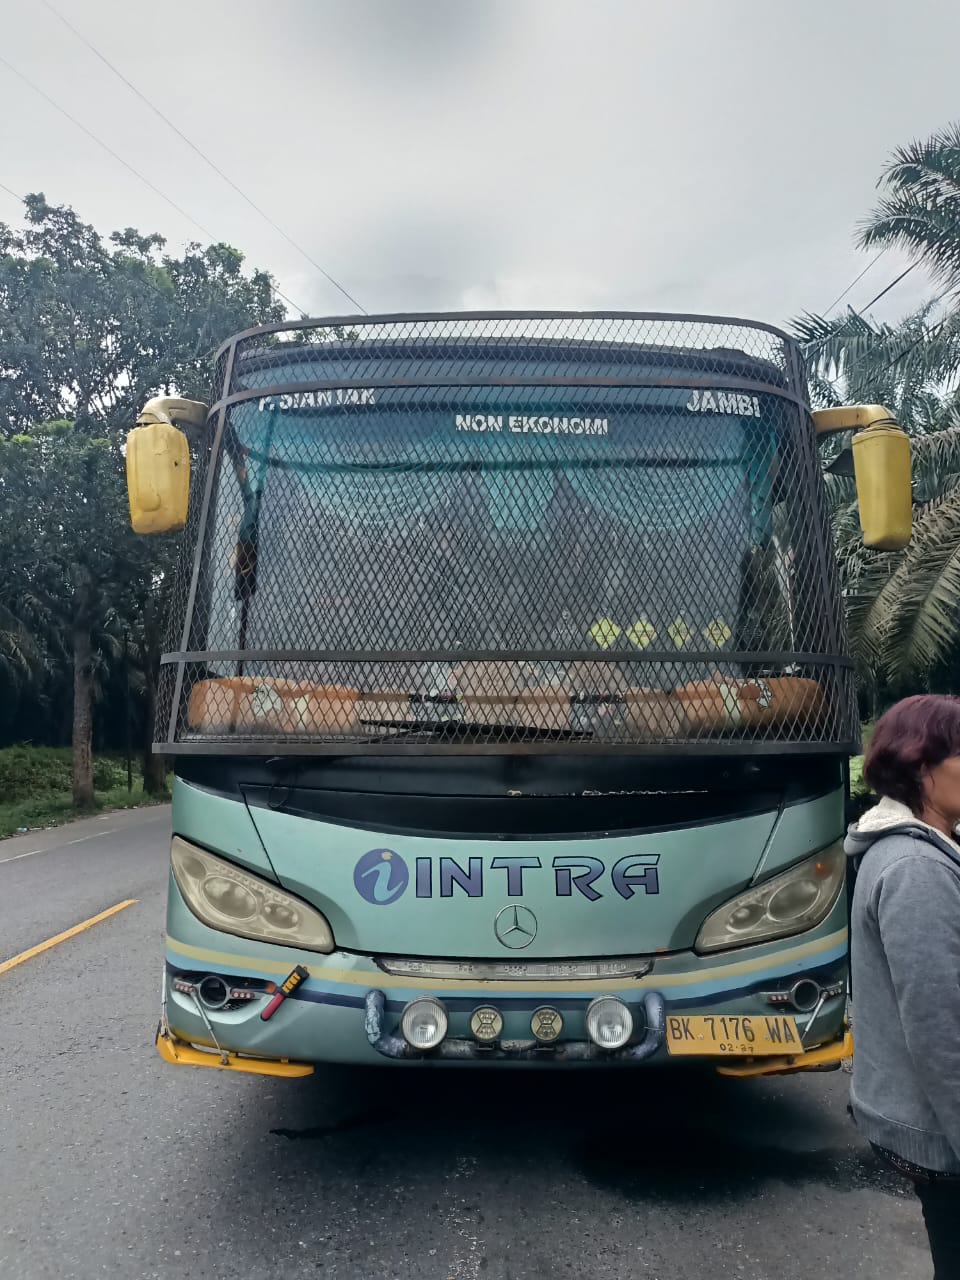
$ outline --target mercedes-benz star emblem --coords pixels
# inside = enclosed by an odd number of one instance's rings
[[[497,939],[505,946],[512,949],[523,949],[532,943],[537,933],[537,920],[533,912],[524,906],[510,905],[501,909],[495,918],[494,929]]]

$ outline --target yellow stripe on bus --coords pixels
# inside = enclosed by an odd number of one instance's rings
[[[560,980],[549,982],[503,981],[479,979],[444,979],[388,974],[378,970],[358,970],[327,967],[322,956],[317,957],[319,966],[312,975],[318,980],[347,985],[387,988],[443,989],[480,987],[485,991],[516,993],[525,991],[548,992],[594,991],[599,987],[608,990],[660,989],[705,983],[736,977],[803,960],[847,943],[847,931],[845,927],[827,936],[764,956],[713,967],[676,973],[657,972],[642,978],[607,978]],[[195,947],[168,937],[167,944],[170,951],[187,959],[287,976],[293,961],[280,962]],[[296,951],[300,958],[308,953]]]

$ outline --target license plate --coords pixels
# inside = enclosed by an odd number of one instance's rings
[[[729,1015],[668,1015],[666,1019],[666,1035],[668,1051],[672,1056],[759,1056],[790,1055],[802,1052],[803,1048],[794,1018],[781,1015]]]

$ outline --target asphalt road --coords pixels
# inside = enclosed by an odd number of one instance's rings
[[[844,1074],[747,1083],[671,1073],[480,1073],[468,1070],[326,1069],[303,1081],[282,1082],[165,1065],[153,1050],[161,965],[169,812],[157,809],[107,816],[0,843],[0,963],[127,898],[137,903],[0,974],[0,1277],[69,1279],[98,1277],[331,1278],[342,1280],[536,1280],[570,1276],[675,1280],[727,1276],[782,1280],[839,1275],[885,1280],[929,1280],[919,1207],[896,1179],[878,1168],[848,1122]]]

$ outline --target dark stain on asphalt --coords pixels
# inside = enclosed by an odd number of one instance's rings
[[[883,1167],[869,1152],[828,1147],[812,1150],[800,1150],[739,1140],[735,1135],[689,1129],[681,1124],[672,1129],[642,1133],[617,1131],[593,1135],[574,1144],[574,1160],[585,1177],[597,1187],[634,1199],[668,1201],[741,1199],[758,1192],[765,1182],[777,1181],[795,1187],[815,1183],[832,1190],[849,1190],[865,1186],[892,1196],[905,1196],[910,1190],[908,1183]]]
[[[836,1131],[821,1125],[811,1112],[801,1087],[789,1080],[774,1082],[725,1081],[707,1073],[698,1078],[673,1077],[643,1106],[632,1108],[617,1126],[604,1125],[574,1140],[572,1157],[585,1178],[597,1186],[631,1198],[667,1201],[742,1199],[758,1193],[765,1183],[777,1181],[792,1187],[818,1185],[835,1191],[867,1187],[898,1198],[912,1193],[910,1185],[879,1162],[865,1142],[857,1142],[855,1127],[850,1119],[851,1145],[838,1145]]]
[[[355,1130],[377,1135],[373,1149],[368,1139],[340,1150],[344,1163],[375,1158],[376,1150],[402,1151],[409,1168],[428,1168],[450,1148],[471,1152],[482,1167],[497,1168],[507,1152],[541,1167],[564,1167],[598,1188],[632,1200],[660,1203],[731,1202],[759,1194],[767,1182],[842,1190],[869,1188],[897,1198],[911,1195],[910,1185],[879,1163],[849,1121],[850,1142],[846,1143],[833,1115],[811,1111],[810,1098],[800,1081],[729,1081],[705,1071],[633,1072],[522,1071],[505,1073],[468,1070],[399,1072],[389,1075],[389,1107],[357,1110],[357,1099],[384,1092],[385,1072],[356,1070],[328,1071],[298,1094],[300,1106],[288,1109],[289,1127],[270,1129],[271,1135],[293,1141],[325,1141]],[[318,1113],[330,1122],[317,1125]]]
[[[299,1140],[315,1140],[327,1138],[333,1135],[358,1129],[388,1120],[388,1113],[381,1111],[354,1114],[328,1125],[299,1128],[274,1128],[269,1131],[271,1135],[285,1138],[292,1141]]]

